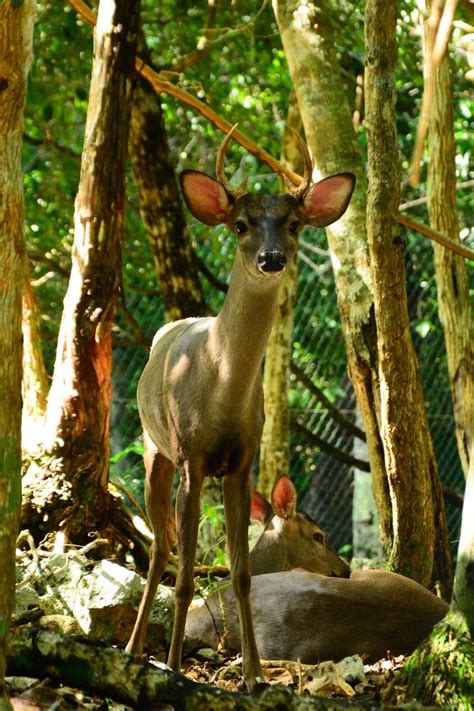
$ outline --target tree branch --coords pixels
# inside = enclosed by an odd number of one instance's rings
[[[172,65],[173,70],[180,73],[199,62],[210,53],[214,43],[211,38],[217,12],[218,4],[217,0],[208,0],[208,10],[205,25],[203,29],[202,35],[199,39],[197,46],[192,52],[174,61]]]
[[[436,71],[445,54],[451,32],[457,0],[434,0],[429,20],[430,34],[428,41],[427,55],[428,59],[425,72],[425,82],[414,150],[408,179],[412,186],[418,186],[420,177],[420,169],[424,145],[428,129],[429,115],[434,96]]]
[[[334,447],[310,431],[294,417],[291,417],[291,425],[292,431],[297,432],[302,435],[308,444],[320,450],[325,452],[334,458],[347,464],[363,471],[370,472],[370,465],[367,461],[361,460]]]
[[[59,262],[48,256],[48,252],[46,255],[39,254],[34,251],[30,250],[28,252],[28,257],[31,261],[45,264],[53,270],[57,274],[64,278],[69,279],[70,274],[69,270],[62,267]]]
[[[456,244],[450,239],[430,227],[411,217],[399,213],[397,218],[399,223],[407,227],[416,231],[434,241],[468,259],[474,260],[474,251],[460,244]]]
[[[23,136],[24,142],[37,147],[54,147],[57,151],[62,153],[77,160],[81,158],[81,154],[74,151],[72,149],[57,142],[49,133],[44,137],[40,139],[35,138],[24,132]]]
[[[420,197],[406,202],[399,205],[399,211],[402,212],[411,208],[421,205],[426,204],[428,199],[426,194]],[[474,187],[474,180],[468,180],[456,184],[456,189],[457,191],[466,189]]]
[[[174,97],[183,103],[193,108],[200,114],[211,122],[224,133],[228,133],[232,126],[230,122],[224,119],[208,106],[184,90],[164,79],[140,59],[136,59],[136,69],[150,84],[158,92],[162,92]],[[267,164],[275,173],[286,175],[295,185],[299,185],[303,178],[259,147],[237,129],[233,134],[233,138],[247,150],[261,161]],[[474,252],[455,244],[449,239],[418,222],[412,221],[410,227],[432,240],[437,241],[447,248],[469,259],[474,259]],[[69,0],[70,4],[93,26],[96,22],[96,17],[89,7],[81,0]],[[407,218],[399,215],[399,222],[406,225]]]
[[[209,120],[224,133],[228,133],[232,127],[231,123],[219,116],[215,111],[195,97],[179,87],[162,78],[159,74],[137,57],[136,64],[136,69],[150,84],[158,92],[162,92],[174,97],[192,108]],[[269,166],[275,173],[284,174],[296,185],[300,184],[303,178],[278,161],[239,131],[235,130],[232,137],[247,150]],[[81,0],[69,0],[70,4],[92,25],[96,25],[96,17],[90,8]]]
[[[305,388],[307,388],[327,410],[332,418],[339,426],[347,431],[352,435],[366,442],[366,437],[365,432],[358,427],[350,420],[341,413],[327,397],[323,392],[299,366],[292,360],[290,367],[292,372]]]
[[[198,265],[199,270],[207,281],[213,286],[217,289],[223,293],[227,293],[228,287],[226,283],[219,280],[214,274],[208,267],[204,261],[195,253],[195,258]]]

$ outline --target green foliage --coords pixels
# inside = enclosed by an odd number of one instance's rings
[[[92,56],[92,30],[67,3],[40,0],[35,36],[35,58],[30,77],[25,126],[24,162],[28,245],[31,261],[31,272],[41,311],[40,333],[49,374],[52,370],[64,295],[67,285],[73,234],[74,201],[78,183]],[[156,2],[142,0],[142,25],[153,64],[168,71],[171,80],[206,102],[270,153],[278,157],[292,87],[271,4],[253,0],[237,3],[220,3],[210,33],[211,49],[200,61],[182,70],[180,59],[193,51],[202,37],[209,5],[185,0]],[[347,393],[345,352],[325,232],[312,230],[304,236],[320,253],[306,252],[314,265],[301,262],[295,319],[294,358],[337,406]],[[143,465],[135,444],[141,432],[135,401],[136,386],[147,356],[123,310],[118,311],[114,327],[114,403],[112,413],[112,451],[118,454],[112,463],[112,476],[122,479],[137,497],[142,486]],[[436,312],[436,291],[432,274],[431,243],[407,232],[407,272],[415,343],[420,355],[427,403],[437,403],[441,392],[449,393],[441,331]],[[137,194],[130,174],[127,180],[127,204],[123,261],[124,298],[129,312],[149,340],[165,318],[150,253],[139,214]],[[423,86],[416,2],[409,0],[399,5],[398,43],[397,112],[402,169],[407,171],[412,152]],[[214,174],[215,152],[222,135],[210,122],[171,97],[161,95],[172,159],[178,171],[190,166]],[[333,25],[343,82],[351,101],[355,101],[356,78],[364,72],[363,0],[319,4],[326,20]],[[464,76],[468,64],[458,42],[462,31],[456,27],[451,52],[454,69],[455,123],[458,181],[469,181],[474,106],[469,83]],[[220,282],[227,282],[236,244],[224,228],[207,228],[187,216],[196,252]],[[238,184],[246,174],[253,192],[278,190],[278,181],[251,155],[233,141],[228,150],[227,173]],[[339,445],[344,439],[308,391],[293,381],[290,396],[292,408],[314,432]],[[309,485],[320,462],[320,452],[294,440],[292,474],[302,495]],[[446,443],[446,427],[434,410],[432,425],[440,463],[449,460],[453,478],[460,473],[453,437]],[[472,227],[474,196],[467,188],[458,190],[459,215],[464,237]],[[225,295],[202,278],[210,312],[218,312]],[[409,201],[425,195],[426,167],[417,190],[403,183],[403,201]],[[414,216],[427,222],[426,205],[422,204],[410,210]],[[362,153],[366,151],[366,137],[362,126],[357,133]]]
[[[228,566],[229,562],[225,547],[225,541],[226,539],[224,525],[224,509],[223,505],[218,505],[212,506],[203,501],[202,504],[202,514],[200,519],[199,530],[208,524],[214,532],[211,538],[216,543],[211,547],[213,548],[203,552],[202,563],[205,564],[210,561],[211,569],[216,566]]]

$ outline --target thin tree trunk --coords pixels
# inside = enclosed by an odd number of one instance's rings
[[[296,293],[297,269],[296,257],[285,274],[280,290],[277,310],[266,352],[263,382],[265,410],[265,423],[260,448],[258,487],[261,492],[269,498],[276,480],[283,475],[289,476],[290,464],[290,441],[291,435],[288,398],[293,327],[293,310]],[[282,146],[282,162],[288,164],[296,173],[302,173],[302,156],[295,136],[289,129],[302,134],[303,128],[294,92],[291,93],[285,133]]]
[[[25,275],[25,287],[23,295],[22,314],[23,356],[23,372],[22,387],[23,401],[22,424],[22,451],[30,452],[34,451],[41,441],[46,410],[48,391],[48,378],[41,348],[41,341],[38,329],[38,319],[39,315],[38,306],[32,288],[28,271]]]
[[[471,633],[474,637],[474,413],[474,320],[470,297],[467,267],[464,258],[434,242],[435,272],[438,294],[438,309],[444,332],[455,420],[458,450],[463,469],[467,479],[451,609],[465,618]],[[460,243],[456,203],[456,184],[453,95],[449,58],[445,54],[431,79],[433,83],[433,93],[429,117],[428,138],[429,155],[427,188],[428,206],[431,226],[455,242]],[[424,50],[425,79],[432,73],[431,60],[435,38],[430,31],[430,25],[425,21]],[[425,8],[429,10],[432,3],[428,2]]]
[[[406,292],[403,245],[398,235],[399,163],[395,110],[396,22],[396,6],[393,0],[367,0],[365,21],[366,43],[366,125],[368,140],[368,167],[369,183],[367,213],[367,224],[377,332],[379,372],[381,393],[381,431],[393,510],[394,542],[389,563],[396,570],[428,586],[432,583],[435,548],[438,547],[437,570],[445,594],[450,585],[450,565],[448,541],[441,488],[428,425],[418,365],[411,338]]]
[[[163,116],[160,104],[160,96],[143,80],[139,80],[135,93],[131,120],[130,147],[134,176],[137,187],[141,212],[150,247],[165,311],[168,320],[205,315],[207,310],[199,280],[197,265],[186,230],[185,221],[176,180],[174,167],[170,160]]]
[[[31,0],[19,3],[8,0],[0,5],[0,23],[1,31],[0,54],[0,363],[1,370],[0,385],[0,645],[0,708],[11,709],[4,684],[5,670],[5,645],[15,592],[15,547],[18,531],[21,500],[21,388],[22,354],[21,311],[23,285],[26,271],[26,251],[24,231],[24,204],[22,167],[21,163],[24,108],[27,76],[32,59],[35,3]]]
[[[379,427],[380,415],[380,399],[377,366],[376,338],[365,223],[366,199],[365,170],[353,128],[350,106],[340,74],[332,27],[327,14],[322,17],[315,5],[306,5],[297,0],[273,0],[273,5],[298,102],[308,144],[314,161],[317,175],[323,177],[335,172],[350,171],[356,174],[357,182],[355,193],[343,218],[326,231],[333,264],[337,296],[345,341],[349,373],[365,426],[373,487],[380,519],[381,538],[385,550],[390,551],[393,541],[392,513]]]
[[[448,369],[453,401],[458,451],[465,476],[469,467],[469,455],[474,439],[474,324],[473,311],[470,298],[467,266],[464,258],[438,244],[433,243],[439,314],[445,337]],[[429,153],[427,191],[430,222],[432,227],[456,243],[460,243],[459,228],[456,206],[456,178],[453,104],[451,76],[448,57],[444,56],[433,78],[434,89],[429,118],[428,149]],[[426,28],[424,52],[426,69],[429,65],[434,38],[428,35],[430,29]]]
[[[460,539],[459,544],[451,609],[463,617],[474,641],[474,514],[474,445],[471,445],[468,474],[466,482]]]
[[[91,530],[96,531],[106,524],[108,513],[109,418],[111,393],[111,328],[120,276],[120,260],[123,231],[124,177],[134,72],[135,50],[139,5],[131,0],[118,3],[103,0],[100,4],[95,37],[95,49],[79,187],[75,207],[75,228],[71,274],[62,316],[53,379],[48,401],[44,457],[31,466],[25,478],[28,485],[24,516],[36,530],[56,530],[58,525],[76,540],[84,539]]]

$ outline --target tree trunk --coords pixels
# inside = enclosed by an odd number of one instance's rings
[[[365,223],[366,189],[365,170],[353,128],[348,98],[340,75],[333,31],[327,13],[321,18],[319,10],[312,5],[304,5],[297,0],[273,0],[273,5],[298,102],[308,144],[319,176],[323,177],[335,172],[350,171],[356,174],[357,184],[351,203],[343,218],[326,231],[332,258],[338,302],[346,346],[348,369],[365,426],[373,487],[379,514],[382,543],[386,552],[391,549],[393,541],[392,514],[379,428],[380,400],[377,367],[376,339]]]
[[[445,618],[435,626],[432,632],[409,658],[403,668],[394,678],[384,695],[384,701],[389,705],[409,704],[414,701],[424,707],[454,708],[463,711],[472,710],[473,694],[474,664],[474,518],[472,514],[474,507],[474,446],[470,453],[469,464],[453,593],[450,609]]]
[[[470,297],[467,267],[463,257],[433,242],[439,314],[445,337],[447,360],[453,403],[458,451],[465,476],[469,467],[469,456],[474,438],[474,320]],[[430,222],[432,227],[456,243],[460,242],[456,203],[456,177],[453,105],[451,76],[448,57],[444,57],[433,79],[435,83],[429,118],[428,148],[429,152],[427,191]],[[425,48],[425,81],[427,77],[433,39],[426,35]]]
[[[21,163],[24,108],[27,76],[32,58],[33,27],[35,14],[35,3],[31,0],[19,3],[8,0],[0,5],[1,42],[0,47],[0,316],[0,400],[2,404],[0,408],[0,568],[1,572],[0,591],[0,706],[4,709],[11,708],[4,685],[5,669],[5,644],[15,593],[15,551],[21,502],[21,388],[22,354],[21,311],[23,285],[26,271],[26,252],[24,230],[23,176]]]
[[[438,309],[444,332],[455,419],[458,450],[463,469],[467,477],[461,531],[451,609],[465,618],[472,636],[474,636],[474,397],[474,322],[469,291],[468,274],[464,258],[434,242],[435,272],[438,294]],[[448,55],[442,59],[436,72],[432,73],[431,62],[434,40],[426,20],[424,39],[424,69],[425,81],[434,81],[433,96],[429,117],[428,148],[429,154],[427,192],[430,221],[432,227],[455,242],[460,243],[456,204],[456,149],[454,137],[454,117],[451,74]],[[433,4],[428,2],[426,10]]]
[[[265,410],[265,423],[260,448],[260,455],[258,485],[259,490],[269,499],[276,479],[283,475],[290,476],[290,442],[291,434],[289,414],[288,394],[292,348],[293,320],[293,310],[296,293],[297,269],[296,257],[284,276],[280,290],[277,310],[266,352],[263,382]],[[304,131],[294,93],[291,94],[285,133],[282,146],[282,161],[298,173],[302,173],[302,156],[296,139],[290,128],[300,134]]]
[[[403,556],[413,556],[409,541],[404,541],[402,557],[397,538],[403,531],[399,526],[409,527],[412,511],[424,509],[424,501],[417,498],[417,504],[411,504],[413,492],[408,487],[404,492],[408,498],[392,499],[398,491],[388,481],[387,469],[395,463],[387,457],[388,451],[382,440],[394,422],[384,420],[388,413],[393,418],[397,414],[387,410],[387,402],[382,400],[380,388],[379,357],[385,354],[386,339],[382,339],[378,348],[372,293],[372,276],[370,272],[365,225],[365,185],[364,169],[353,130],[347,96],[339,72],[333,33],[328,15],[321,16],[318,10],[297,0],[274,0],[274,7],[307,138],[318,172],[322,175],[348,170],[357,174],[357,187],[348,210],[342,219],[327,231],[333,262],[338,301],[345,338],[349,371],[365,426],[374,492],[380,519],[382,543],[396,569],[400,572],[412,571],[413,577],[427,582],[427,570],[431,573],[434,543],[431,544],[431,559],[425,569],[406,563]],[[447,537],[436,465],[428,472],[441,524],[436,530],[440,543],[438,547],[447,554]],[[431,516],[430,532],[435,533]],[[421,396],[421,387],[416,395]]]
[[[135,92],[131,121],[130,146],[134,177],[138,192],[141,213],[150,246],[167,320],[173,320],[193,316],[204,316],[207,310],[199,280],[196,261],[188,237],[173,165],[170,161],[164,122],[159,97],[144,80],[139,80]]]
[[[451,608],[454,612],[459,614],[463,617],[474,641],[474,518],[473,514],[474,508],[474,445],[471,445],[470,459],[464,499],[462,522],[456,567],[455,578]]]
[[[428,426],[418,365],[411,338],[406,292],[403,244],[398,234],[399,162],[395,109],[396,23],[396,6],[394,0],[369,0],[366,4],[365,30],[366,34],[366,125],[368,141],[368,167],[369,183],[367,213],[367,224],[378,346],[378,356],[381,397],[381,431],[393,510],[394,543],[390,556],[391,567],[426,586],[432,583],[435,545],[438,549],[437,568],[445,594],[450,583],[449,549],[442,494]]]
[[[38,319],[39,315],[38,306],[32,288],[28,271],[25,274],[25,286],[23,295],[22,314],[23,356],[23,369],[22,390],[23,400],[22,423],[22,450],[28,452],[33,452],[38,446],[41,441],[47,402],[48,390],[48,378],[44,361],[38,327]]]
[[[29,470],[25,478],[26,485],[25,518],[35,531],[56,530],[60,527],[76,540],[83,540],[91,530],[95,532],[106,524],[108,513],[109,416],[111,393],[111,328],[120,276],[120,259],[123,231],[124,175],[127,150],[139,4],[130,0],[119,3],[101,1],[95,35],[95,48],[79,188],[75,205],[75,227],[71,274],[62,316],[52,385],[48,399],[44,454]]]

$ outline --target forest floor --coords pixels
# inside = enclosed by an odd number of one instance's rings
[[[12,677],[7,678],[13,708],[17,711],[65,711],[71,709],[109,710],[194,708],[175,702],[163,692],[164,681],[156,681],[158,669],[163,669],[164,656],[141,660],[121,653],[136,615],[132,608],[128,611],[116,587],[105,588],[127,570],[110,563],[94,563],[85,556],[86,549],[56,552],[48,546],[36,547],[30,542],[29,548],[19,552],[17,563],[17,609],[13,621],[10,655]],[[384,691],[405,661],[405,657],[389,657],[369,666],[357,655],[337,663],[330,661],[312,666],[293,661],[268,661],[262,663],[266,683],[256,690],[262,692],[284,686],[300,695],[331,701],[331,708],[356,708],[379,709]],[[244,692],[241,663],[238,657],[225,657],[211,649],[201,649],[184,659],[182,673],[189,680],[186,693],[192,696],[195,682],[198,688],[224,692]],[[95,629],[86,634],[72,614],[82,588],[85,604],[95,608]],[[127,699],[137,698],[139,686],[148,690],[155,685],[161,695],[158,704],[127,705]],[[55,607],[61,598],[61,607],[45,613],[46,599],[51,592]],[[182,677],[167,676],[170,693]],[[130,629],[123,629],[120,641],[107,638],[107,633],[118,637],[125,621]],[[91,576],[103,567],[101,576],[93,582]],[[93,604],[94,594],[101,598]],[[260,708],[255,694],[256,708]],[[103,602],[109,593],[108,603]]]
[[[362,660],[356,657],[347,659],[344,669],[330,661],[314,666],[304,665],[290,661],[262,662],[266,683],[270,685],[282,685],[291,689],[296,693],[332,700],[331,708],[349,708],[353,706],[375,710],[381,708],[381,694],[404,661],[404,657],[382,659],[372,665],[363,665]],[[73,688],[45,675],[38,679],[27,677],[8,677],[8,685],[13,707],[17,711],[64,711],[86,709],[90,711],[126,711],[138,708],[166,708],[162,706],[128,706],[102,694],[89,693],[83,689]],[[188,680],[229,692],[244,692],[240,657],[224,658],[209,649],[184,660],[182,672]],[[152,657],[149,662],[155,664]],[[175,705],[168,705],[171,710]],[[157,665],[162,666],[158,660]]]

